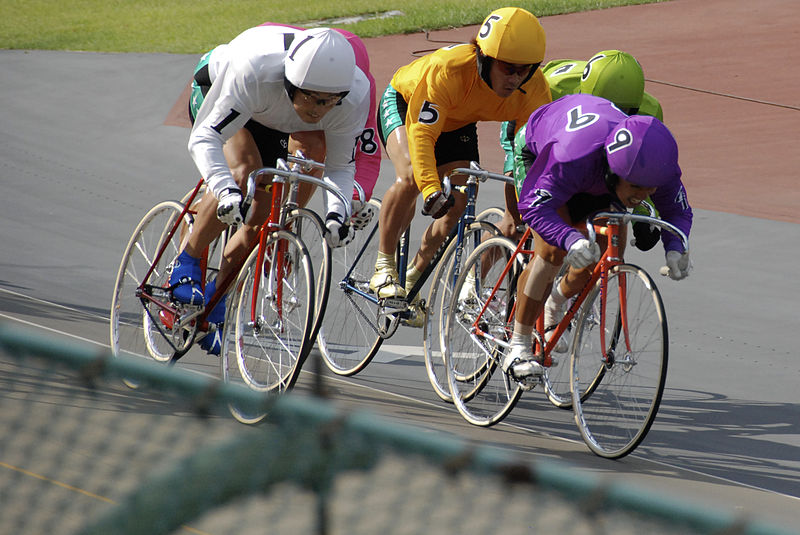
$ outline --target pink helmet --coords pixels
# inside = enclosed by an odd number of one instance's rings
[[[641,187],[659,187],[681,176],[681,171],[678,162],[678,149],[676,141],[665,125],[654,117],[638,115],[633,115],[620,122],[606,138],[605,147],[610,171],[621,178]]]

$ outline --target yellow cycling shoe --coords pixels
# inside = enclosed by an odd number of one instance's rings
[[[370,280],[369,285],[369,289],[373,292],[380,298],[405,298],[407,294],[404,288],[398,283],[399,277],[396,269],[389,267],[377,268]]]

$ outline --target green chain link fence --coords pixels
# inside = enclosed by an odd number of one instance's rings
[[[5,323],[0,328],[0,533],[17,535],[100,534],[346,534],[489,533],[518,534],[704,534],[791,535],[785,530],[615,484],[605,484],[558,463],[521,461],[513,455],[361,412],[345,412],[324,400],[292,394],[273,399],[181,369],[163,367],[144,360],[116,358],[77,343],[35,336]],[[238,424],[227,412],[228,403],[268,410],[268,419],[257,427]],[[142,383],[136,391],[123,386],[122,377]]]

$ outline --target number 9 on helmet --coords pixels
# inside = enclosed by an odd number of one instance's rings
[[[678,162],[678,149],[676,141],[665,125],[655,117],[634,115],[628,117],[616,125],[605,141],[605,149],[610,171],[619,177],[640,187],[660,187],[681,176],[681,171]]]

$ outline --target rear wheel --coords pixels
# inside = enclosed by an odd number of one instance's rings
[[[481,243],[467,259],[455,286],[445,324],[443,348],[449,386],[453,402],[461,415],[470,423],[480,426],[491,426],[502,420],[512,409],[521,395],[521,386],[502,370],[501,363],[506,349],[503,344],[509,340],[513,326],[513,310],[517,278],[523,266],[521,257],[517,256],[509,270],[503,273],[516,248],[514,243],[503,237],[495,237]],[[478,333],[476,328],[494,338]]]
[[[381,339],[376,340],[378,333],[375,323],[377,316],[377,304],[366,296],[369,292],[369,281],[374,271],[377,254],[378,226],[380,202],[374,198],[369,201],[374,210],[373,222],[356,233],[352,243],[332,250],[332,263],[331,288],[317,341],[322,358],[330,370],[339,375],[348,376],[358,373],[370,362],[380,346]]]
[[[605,289],[599,282],[587,297],[577,324],[571,366],[571,380],[576,423],[586,444],[597,455],[608,458],[618,458],[628,454],[640,444],[648,432],[656,416],[665,385],[668,357],[668,332],[665,311],[660,295],[651,277],[641,268],[627,263],[610,268]],[[602,304],[603,292],[607,300]]]
[[[310,256],[315,276],[315,299],[314,322],[312,330],[312,338],[317,336],[325,313],[330,288],[332,251],[325,237],[326,230],[322,221],[316,213],[308,209],[300,208],[292,211],[287,218],[286,224],[289,229],[300,238],[307,249]]]
[[[125,249],[116,279],[111,307],[110,328],[111,349],[114,355],[125,354],[139,356],[148,356],[159,362],[169,362],[174,356],[183,354],[193,340],[196,328],[192,324],[182,328],[175,325],[175,315],[165,313],[166,309],[173,306],[167,289],[173,263],[180,251],[180,232],[169,235],[181,215],[184,206],[174,201],[164,201],[152,208],[143,218],[137,226]],[[164,252],[154,265],[155,258],[164,245]],[[145,280],[152,265],[152,272]],[[185,308],[177,305],[180,312]]]
[[[492,224],[496,226],[501,221],[504,216],[504,209],[497,207],[492,207],[485,209],[478,214],[475,219],[477,221],[485,221]]]

